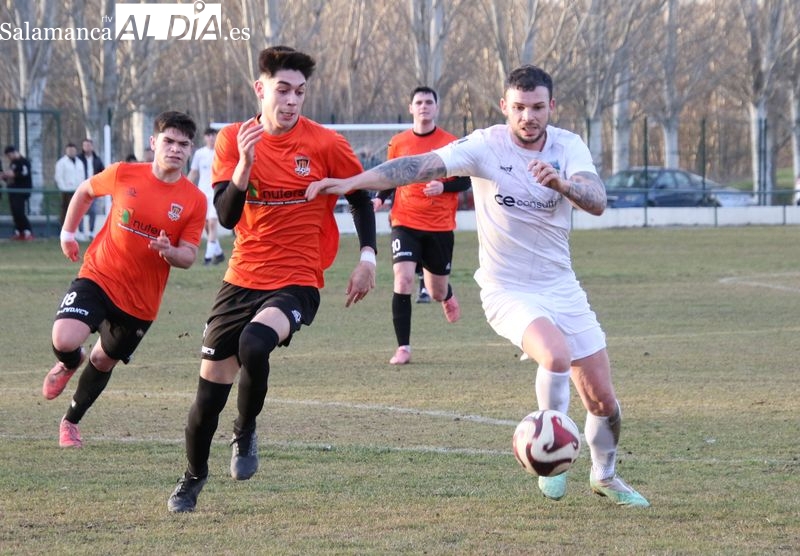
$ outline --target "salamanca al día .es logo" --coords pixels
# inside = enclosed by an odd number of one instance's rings
[[[221,3],[210,4],[199,0],[190,4],[158,4],[154,3],[116,4],[114,15],[102,15],[102,26],[89,28],[36,27],[27,21],[16,27],[12,22],[0,22],[0,40],[67,41],[99,41],[122,40],[126,41],[152,39],[157,40],[250,40],[250,28],[232,28],[225,34],[221,28]]]
[[[157,4],[153,3],[137,4],[115,4],[115,36],[117,40],[143,40],[148,38],[162,40],[247,40],[250,36],[248,28],[232,29],[224,36],[221,29],[221,3],[214,4],[197,1],[190,4]]]

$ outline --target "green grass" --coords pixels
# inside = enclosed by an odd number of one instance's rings
[[[259,423],[261,471],[248,482],[232,482],[227,473],[236,390],[223,414],[210,458],[211,476],[193,515],[169,515],[165,502],[184,466],[183,429],[196,386],[202,326],[225,269],[199,266],[174,273],[160,315],[130,365],[117,367],[108,388],[81,423],[84,450],[62,450],[57,447],[57,425],[75,385],[52,403],[40,397],[41,380],[54,361],[49,344],[53,312],[78,267],[64,259],[55,240],[0,244],[4,298],[0,326],[0,554],[796,554],[800,545],[800,458],[796,358],[800,328],[800,271],[797,264],[796,227],[606,230],[573,232],[575,268],[605,329],[625,419],[618,468],[653,504],[647,511],[618,508],[588,491],[589,457],[585,449],[571,471],[567,497],[557,504],[544,499],[510,454],[511,435],[516,422],[534,408],[532,362],[520,362],[518,350],[494,334],[484,320],[472,274],[478,257],[474,233],[457,233],[453,283],[462,305],[463,321],[449,326],[437,305],[413,306],[414,363],[399,369],[386,364],[395,347],[390,315],[391,281],[387,236],[380,239],[378,288],[354,308],[344,309],[344,286],[356,259],[354,238],[344,238],[340,258],[329,272],[317,321],[273,354],[269,396]],[[573,394],[571,413],[580,426],[586,414]]]

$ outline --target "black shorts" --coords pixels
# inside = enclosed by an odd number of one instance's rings
[[[424,268],[433,274],[442,276],[450,274],[454,244],[454,233],[450,231],[423,231],[401,226],[392,227],[391,237],[392,259],[393,263],[405,261],[411,261],[421,263]]]
[[[99,285],[87,278],[77,278],[71,283],[58,308],[54,320],[65,319],[78,320],[88,325],[92,332],[99,332],[102,348],[110,358],[128,363],[152,322],[139,319],[123,311],[117,307]]]
[[[309,326],[313,321],[320,304],[320,295],[318,289],[310,286],[289,286],[276,290],[259,290],[249,289],[223,282],[214,303],[203,334],[202,358],[214,361],[221,361],[234,355],[238,357],[240,335],[245,326],[262,310],[268,307],[279,308],[287,317],[291,326],[290,335],[279,345],[288,346],[293,335],[303,325]]]

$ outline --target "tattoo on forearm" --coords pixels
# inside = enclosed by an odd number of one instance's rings
[[[446,169],[441,159],[436,154],[426,154],[415,156],[403,157],[386,162],[372,169],[387,180],[393,185],[399,186],[411,183],[426,182],[446,175]]]
[[[607,199],[604,185],[596,175],[582,172],[575,175],[579,180],[574,180],[568,182],[569,186],[567,190],[563,195],[578,207],[588,212],[595,214],[602,213],[606,207]]]

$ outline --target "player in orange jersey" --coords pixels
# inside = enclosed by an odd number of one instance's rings
[[[362,172],[361,163],[344,137],[300,115],[308,83],[316,65],[312,57],[287,47],[270,47],[259,53],[259,76],[253,87],[262,111],[256,117],[223,128],[217,136],[212,174],[215,204],[221,225],[235,230],[235,242],[224,279],[208,319],[203,339],[201,369],[196,398],[189,412],[186,428],[187,469],[167,502],[171,512],[193,512],[199,494],[207,480],[209,451],[218,421],[240,367],[237,404],[238,414],[234,422],[230,471],[234,480],[247,480],[258,470],[256,419],[262,409],[267,392],[271,352],[279,346],[288,346],[295,332],[312,323],[319,306],[324,270],[332,263],[338,249],[338,230],[334,215],[337,197],[327,196],[308,203],[304,195],[308,184],[323,177],[349,177]],[[360,242],[361,260],[351,274],[346,293],[346,307],[363,299],[375,285],[375,219],[369,195],[362,191],[347,196]]]
[[[60,236],[62,252],[71,262],[80,260],[80,248],[74,236],[79,224],[95,198],[106,195],[113,196],[112,210],[95,240],[88,246],[78,275],[65,294],[57,311],[52,331],[53,348],[58,361],[45,378],[42,391],[45,398],[53,399],[61,394],[70,378],[87,358],[82,346],[92,332],[99,332],[100,337],[88,357],[70,406],[60,425],[60,446],[65,447],[82,447],[82,442],[77,424],[105,388],[114,367],[120,360],[127,364],[138,345],[157,315],[171,268],[188,268],[194,263],[202,234],[206,211],[206,198],[181,172],[191,154],[196,125],[188,115],[178,112],[165,112],[156,117],[151,144],[156,157],[151,165],[135,163],[116,163],[81,183],[70,201]]]
[[[394,194],[390,218],[392,229],[391,239],[394,279],[392,306],[392,316],[398,346],[389,364],[400,365],[409,363],[411,358],[410,340],[412,307],[411,298],[418,263],[422,265],[427,292],[437,301],[441,302],[447,320],[454,324],[460,317],[460,308],[449,281],[452,259],[458,202],[458,192],[468,190],[471,182],[466,176],[448,179],[438,179],[380,192],[373,202],[376,209],[381,207],[386,198]],[[394,136],[389,143],[387,158],[392,159],[403,156],[427,153],[456,140],[455,136],[436,126],[438,111],[438,95],[432,88],[421,86],[412,91],[409,111],[413,118],[413,127]]]

